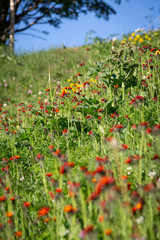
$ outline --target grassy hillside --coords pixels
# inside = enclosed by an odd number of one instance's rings
[[[19,56],[9,56],[1,49],[0,69],[0,162],[1,166],[0,173],[0,239],[34,239],[73,240],[84,239],[147,240],[160,238],[160,137],[160,104],[159,100],[160,78],[160,30],[147,32],[136,32],[124,37],[123,41],[113,40],[109,42],[99,39],[93,39],[94,44],[71,49],[52,49],[46,52],[41,52]]]

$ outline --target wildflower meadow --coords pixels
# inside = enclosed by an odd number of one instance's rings
[[[80,239],[105,240],[160,240],[160,234],[160,100],[159,96],[160,86],[160,30],[146,31],[139,29],[134,32],[125,36],[120,40],[115,38],[109,39],[94,38],[91,44],[76,48],[52,49],[48,51],[25,54],[18,56],[9,56],[0,49],[0,90],[1,94],[0,107],[0,240],[7,240],[19,239],[26,240],[76,240]]]

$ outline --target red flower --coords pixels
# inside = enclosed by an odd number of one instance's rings
[[[108,156],[103,157],[105,158],[100,157],[96,157],[96,161],[98,161],[98,163],[101,163],[99,164],[104,163],[108,161]]]
[[[93,131],[90,131],[88,134],[92,136],[94,135]]]
[[[62,132],[63,135],[66,136],[68,135],[68,130],[66,129],[65,128]]]
[[[42,208],[38,211],[38,215],[41,216],[43,216],[47,214],[50,210],[50,208],[48,207],[44,207]]]
[[[157,154],[155,154],[152,159],[153,160],[160,160],[160,156]]]
[[[26,209],[27,208],[31,205],[31,202],[24,202],[23,205]]]
[[[52,173],[48,173],[47,172],[46,177],[50,177],[49,178],[54,174]]]
[[[60,166],[60,174],[62,174],[66,173],[69,169],[69,168],[74,166],[76,164],[73,162],[64,162],[63,165]]]
[[[115,179],[111,176],[103,176],[98,182],[96,186],[95,187],[95,192],[99,194],[104,188],[105,187],[111,185],[113,185],[115,183]]]
[[[137,107],[139,103],[141,103],[144,99],[145,98],[139,95],[136,96],[136,97],[131,100],[130,105],[134,105],[132,106]]]
[[[35,158],[36,161],[43,160],[44,158],[45,157],[40,154],[42,153],[38,153]]]
[[[121,148],[120,150],[124,151],[128,149],[128,145],[123,144],[122,143]]]
[[[16,237],[21,237],[22,236],[22,232],[20,231],[16,231],[15,234]]]
[[[53,151],[53,155],[56,156],[60,156],[60,154],[61,150],[59,149],[57,149],[54,153]]]
[[[54,151],[54,146],[52,145],[49,146],[49,151],[52,152]]]
[[[61,193],[62,191],[62,189],[61,188],[57,188],[55,191],[58,193]]]

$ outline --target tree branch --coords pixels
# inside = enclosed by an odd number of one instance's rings
[[[44,14],[39,17],[36,17],[38,18],[34,21],[30,23],[30,24],[23,28],[16,30],[14,31],[16,32],[20,32],[25,30],[29,28],[35,24],[46,15]]]
[[[26,4],[24,7],[21,14],[16,15],[16,19],[15,23],[17,24],[21,19],[23,17],[28,13],[36,9],[37,9],[37,7],[41,4],[41,0],[39,0],[39,1],[36,5],[32,6],[29,6],[27,10],[24,10],[26,6]]]

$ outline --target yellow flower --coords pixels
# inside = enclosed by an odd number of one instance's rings
[[[160,50],[157,50],[155,53],[155,55],[160,55]]]
[[[143,38],[140,38],[138,42],[140,43],[144,42]]]
[[[97,82],[96,78],[95,80],[91,79],[89,81],[96,83]]]
[[[135,32],[134,31],[131,35],[132,37],[135,36]]]
[[[70,79],[66,80],[69,82],[72,80]]]

